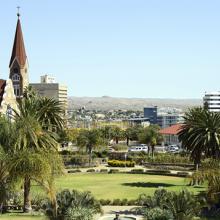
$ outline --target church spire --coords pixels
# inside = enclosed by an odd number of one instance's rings
[[[20,19],[19,6],[17,15],[18,19],[17,20],[17,24],[14,41],[11,57],[9,65],[10,72],[9,77],[12,81],[14,89],[14,93],[18,99],[22,98],[25,88],[28,87],[29,83],[28,70],[28,65],[26,53],[24,43]]]
[[[18,11],[17,15],[18,17],[16,30],[15,35],[13,47],[10,61],[9,66],[10,68],[11,66],[15,60],[15,58],[20,66],[24,66],[26,62],[27,58],[25,48],[23,37],[21,25],[20,18],[19,8],[18,6]]]

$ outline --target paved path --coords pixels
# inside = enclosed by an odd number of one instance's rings
[[[111,219],[114,219],[116,212],[119,213],[120,216],[124,216],[124,215],[136,218],[138,220],[142,220],[143,218],[142,216],[138,215],[133,211],[131,210],[138,206],[102,206],[104,214],[100,218],[100,216],[95,218],[95,220],[100,220],[105,219],[103,218],[108,216],[113,218]]]

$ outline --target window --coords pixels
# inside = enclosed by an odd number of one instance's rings
[[[18,74],[14,74],[12,77],[12,81],[15,82],[16,80],[16,82],[20,81],[20,75]]]
[[[14,72],[13,70],[14,73],[19,73],[18,68],[14,68]]]
[[[15,96],[20,96],[20,85],[14,85],[14,92]]]

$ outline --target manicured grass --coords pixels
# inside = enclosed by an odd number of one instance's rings
[[[189,180],[182,178],[178,177],[162,176],[157,175],[135,174],[114,174],[92,173],[77,173],[75,174],[68,174],[57,179],[56,184],[58,190],[65,189],[75,189],[83,191],[91,191],[94,196],[98,199],[121,199],[125,198],[130,199],[137,199],[140,194],[144,193],[148,195],[152,195],[157,188],[162,187],[169,190],[178,191],[184,188],[186,188],[195,193],[206,190],[204,187],[195,188],[191,186],[187,186]]]

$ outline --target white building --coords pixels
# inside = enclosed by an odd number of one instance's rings
[[[39,95],[50,98],[53,98],[59,101],[63,106],[65,110],[66,113],[67,111],[67,87],[66,85],[62,85],[58,83],[55,83],[55,81],[54,77],[47,75],[43,75],[45,76],[41,76],[41,83],[31,83],[30,86],[31,86],[37,91]]]
[[[207,107],[209,111],[214,112],[220,112],[220,93],[219,91],[217,92],[206,92],[204,98],[203,96],[203,101],[204,107]]]

